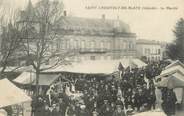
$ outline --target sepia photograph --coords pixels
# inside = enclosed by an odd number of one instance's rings
[[[184,0],[0,0],[0,116],[184,116],[184,6]]]

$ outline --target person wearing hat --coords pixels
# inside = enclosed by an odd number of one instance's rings
[[[130,88],[127,89],[129,90],[124,93],[126,93],[125,96],[125,105],[126,109],[129,107],[127,106],[132,104],[132,89]]]
[[[124,110],[122,110],[121,106],[117,105],[116,109],[113,114],[112,116],[126,116],[126,114]]]
[[[103,114],[99,116],[112,116],[113,112],[113,111],[110,106],[107,106],[103,112]]]
[[[153,106],[153,109],[155,109],[156,101],[156,96],[155,91],[150,91],[148,96],[147,99],[148,105],[148,109],[151,110]]]
[[[71,104],[68,109],[66,113],[67,113],[67,116],[77,116],[76,111],[76,109],[74,105],[72,104]]]
[[[131,115],[133,112],[132,106],[130,105],[128,105],[127,112],[126,110],[127,115]]]
[[[77,116],[90,116],[90,114],[88,110],[87,110],[85,105],[81,105],[80,108],[79,115]]]
[[[112,111],[113,113],[116,109],[116,105],[113,101],[110,105]]]
[[[48,104],[45,104],[44,109],[44,115],[42,116],[51,116],[51,112]]]
[[[106,109],[106,107],[110,107],[110,106],[107,99],[105,99],[103,104],[100,108],[100,113],[99,111],[100,115],[103,115]]]
[[[37,99],[37,101],[35,107],[35,115],[33,116],[42,116],[44,112],[43,112],[45,107],[44,106],[44,101],[42,97],[40,95]]]
[[[60,111],[60,107],[59,104],[53,104],[52,116],[63,116]]]
[[[147,87],[147,85],[148,84],[144,83],[142,89],[142,98],[143,104],[147,104],[148,102],[149,93],[150,93]]]
[[[65,116],[65,112],[66,112],[67,105],[63,98],[61,97],[59,97],[58,100],[60,110],[61,116]]]
[[[93,112],[92,110],[92,116],[99,116],[99,114],[96,108],[95,108]]]
[[[115,105],[120,105],[123,109],[124,105],[122,101],[121,98],[121,97],[117,97],[117,99],[115,103],[117,104]]]
[[[137,107],[137,111],[140,111],[141,105],[143,104],[142,93],[142,89],[138,89],[138,93],[135,94],[135,106]]]
[[[110,102],[115,102],[117,99],[117,88],[116,90],[115,85],[112,85],[111,88],[111,97]]]

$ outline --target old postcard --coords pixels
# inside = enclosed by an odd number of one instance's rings
[[[0,0],[0,116],[148,116],[184,116],[184,30],[184,0]]]

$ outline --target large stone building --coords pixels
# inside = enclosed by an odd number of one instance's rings
[[[163,52],[162,47],[160,43],[160,42],[152,40],[150,40],[138,39],[136,43],[137,49],[137,55],[139,58],[143,58],[144,57],[149,61],[158,61],[163,59]]]
[[[122,58],[135,57],[136,53],[135,48],[136,50],[136,36],[135,34],[130,32],[129,26],[118,19],[114,20],[110,20],[105,18],[105,14],[104,16],[103,14],[101,19],[92,19],[75,17],[71,17],[67,16],[65,11],[64,15],[65,14],[58,23],[58,28],[60,28],[56,30],[59,30],[58,34],[57,49],[62,50],[74,49],[78,51],[80,53],[75,57],[74,58],[76,59],[89,60],[93,60],[114,59],[118,59]]]
[[[136,56],[136,34],[132,33],[130,30],[129,25],[126,24],[118,19],[118,18],[114,20],[106,19],[105,15],[102,15],[102,17],[98,19],[93,19],[77,17],[67,16],[67,12],[65,11],[64,11],[62,16],[52,28],[57,35],[56,37],[56,41],[52,41],[50,44],[51,48],[57,49],[58,52],[70,50],[74,50],[78,54],[71,59],[77,60],[85,60],[116,59],[134,57]],[[33,7],[30,1],[25,11],[22,11],[22,18],[23,22],[22,25],[26,21],[32,20],[32,17],[34,17]]]

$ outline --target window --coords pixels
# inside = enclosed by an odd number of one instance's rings
[[[70,49],[73,49],[74,47],[74,40],[72,38],[69,43],[70,47]]]
[[[124,49],[124,41],[122,40],[120,40],[120,49]]]
[[[162,60],[161,59],[158,55],[158,60]]]
[[[84,49],[85,47],[85,43],[84,39],[81,43],[81,48]]]
[[[90,56],[90,60],[96,60],[96,57],[94,56]]]
[[[70,49],[70,41],[68,40],[66,40],[66,49]]]
[[[127,49],[127,44],[125,40],[123,43],[123,49],[127,50],[125,49]]]
[[[107,49],[109,50],[111,47],[110,43],[111,42],[107,41]]]
[[[78,47],[78,40],[74,40],[74,49],[77,49]]]
[[[101,41],[100,46],[100,47],[103,51],[104,47],[104,41]]]
[[[158,50],[158,54],[161,54],[161,50],[159,48]]]
[[[66,49],[66,40],[62,40],[62,44],[61,42],[62,45],[62,49]]]
[[[107,57],[107,60],[111,60],[111,56],[109,54]]]
[[[126,48],[128,51],[129,47],[129,42],[126,42]]]
[[[91,41],[90,44],[90,49],[94,49],[95,47],[95,41]]]
[[[149,55],[150,53],[150,49],[146,48],[145,49],[145,54]]]
[[[102,60],[107,59],[103,56],[100,56],[99,59],[100,60]]]
[[[58,38],[57,40],[56,43],[57,41],[56,46],[56,50],[60,50],[61,48],[60,43],[61,45],[61,42]]]

